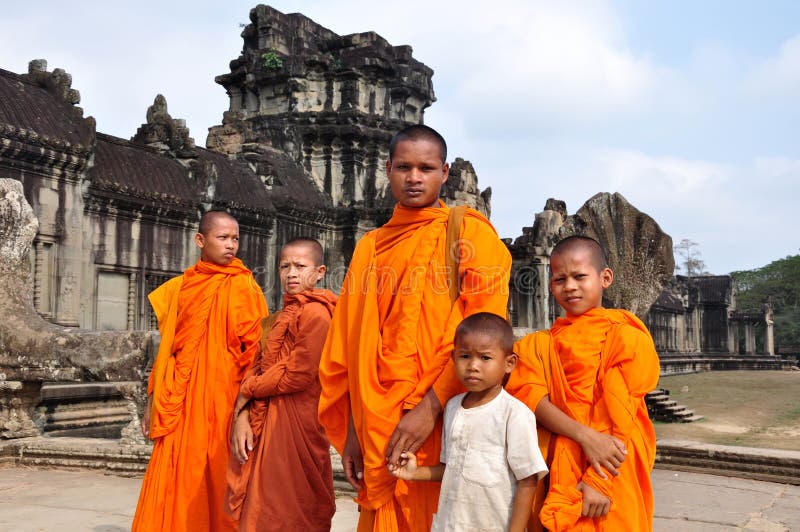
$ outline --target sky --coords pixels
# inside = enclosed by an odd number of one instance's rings
[[[410,0],[395,4],[357,0],[277,0],[268,4],[285,13],[299,12],[340,35],[374,30],[394,45],[412,45],[415,58],[432,68],[436,101],[425,113],[425,123],[440,131],[448,141],[450,158],[461,157],[473,163],[482,187],[492,186],[492,219],[502,237],[517,238],[550,198],[565,200],[570,215],[597,192],[619,192],[638,209],[652,216],[675,242],[691,239],[710,273],[717,274],[760,267],[800,251],[800,232],[795,217],[800,193],[800,1],[681,0],[553,1],[526,0],[460,1]],[[126,138],[132,138],[157,94],[165,95],[172,117],[185,119],[198,145],[204,146],[208,128],[221,122],[229,98],[215,80],[242,51],[241,30],[256,3],[237,0],[154,2],[93,1],[69,2],[42,0],[35,2],[3,2],[0,18],[0,68],[24,74],[31,59],[46,58],[49,71],[59,67],[71,74],[86,115],[96,118],[98,131]]]

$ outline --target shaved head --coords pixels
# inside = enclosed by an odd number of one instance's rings
[[[315,266],[320,266],[324,264],[324,251],[322,246],[319,241],[314,238],[302,236],[293,238],[286,243],[282,248],[282,251],[287,248],[297,246],[301,246],[305,247],[311,251],[311,256]]]
[[[199,224],[198,233],[207,236],[219,219],[227,219],[237,223],[238,226],[238,220],[226,211],[216,210],[212,210],[207,212],[206,212],[201,216]]]
[[[389,146],[389,160],[393,159],[397,144],[403,141],[428,141],[438,145],[440,149],[440,154],[443,165],[447,162],[447,147],[446,142],[442,136],[434,129],[422,124],[416,124],[407,127],[395,134],[391,140]]]
[[[462,320],[455,332],[454,339],[454,344],[459,344],[463,337],[472,334],[483,334],[496,340],[500,346],[504,354],[507,356],[513,353],[514,336],[512,327],[507,320],[495,314],[487,312],[480,312],[472,315]]]
[[[556,257],[583,251],[589,251],[591,258],[591,262],[594,268],[599,272],[608,267],[608,263],[605,252],[600,244],[594,239],[589,237],[574,235],[561,240],[556,244],[551,253],[551,261]]]

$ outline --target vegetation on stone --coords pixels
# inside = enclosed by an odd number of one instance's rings
[[[263,63],[265,67],[269,70],[274,71],[280,70],[283,66],[283,60],[274,50],[270,50],[262,55]]]

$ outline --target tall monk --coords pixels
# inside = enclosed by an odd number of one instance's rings
[[[533,333],[516,344],[520,364],[508,383],[508,390],[534,410],[539,426],[551,431],[540,431],[539,442],[550,468],[549,488],[543,502],[533,504],[542,522],[531,521],[529,530],[586,530],[651,530],[653,523],[653,494],[650,476],[655,457],[655,434],[643,397],[657,385],[660,368],[653,341],[644,324],[628,311],[602,308],[603,291],[611,285],[613,277],[600,244],[591,238],[575,236],[561,240],[552,251],[550,289],[556,301],[566,311],[566,317],[558,318],[550,330]]]
[[[333,318],[320,365],[321,384],[320,419],[330,439],[342,457],[347,479],[358,492],[357,502],[360,506],[359,531],[428,531],[438,503],[439,483],[401,481],[388,472],[387,463],[398,464],[403,451],[415,452],[421,465],[437,465],[440,455],[442,406],[453,396],[464,391],[453,369],[451,356],[455,328],[464,317],[482,311],[506,316],[510,255],[487,219],[469,208],[460,225],[460,258],[457,272],[459,290],[454,302],[449,291],[446,239],[449,210],[439,199],[440,189],[448,176],[446,142],[435,130],[423,125],[413,125],[396,134],[390,143],[386,169],[391,189],[398,203],[391,219],[383,226],[365,235],[356,246]]]
[[[335,508],[335,501],[329,443],[317,415],[320,394],[319,361],[337,297],[329,290],[314,288],[325,276],[322,247],[316,239],[300,237],[289,241],[282,247],[278,268],[284,296],[283,309],[262,322],[262,345],[252,369],[242,381],[234,412],[235,422],[232,437],[232,455],[228,471],[228,508],[239,521],[239,530],[256,532],[283,531],[329,532]]]
[[[230,450],[229,433],[233,409],[243,374],[251,364],[259,343],[261,318],[268,314],[263,293],[250,272],[236,256],[239,244],[238,221],[223,211],[209,211],[202,216],[195,242],[201,252],[200,260],[181,275],[168,281],[151,293],[149,298],[159,322],[161,342],[148,385],[148,402],[142,422],[142,433],[154,440],[153,452],[144,479],[132,527],[134,531],[163,531],[236,530],[236,521],[225,512],[226,474]]]

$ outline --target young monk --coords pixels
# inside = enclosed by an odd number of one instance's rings
[[[134,531],[158,531],[236,530],[236,523],[224,510],[227,465],[230,452],[229,433],[233,408],[243,374],[251,364],[260,338],[260,320],[268,313],[263,293],[250,272],[236,256],[239,243],[239,223],[230,215],[221,211],[211,211],[202,215],[195,241],[201,252],[200,260],[180,276],[170,280],[150,294],[149,298],[159,322],[161,342],[148,385],[148,402],[142,422],[143,433],[155,441],[151,458],[144,479],[132,527]]]
[[[300,530],[311,532],[330,531],[335,505],[329,442],[317,418],[320,389],[318,373],[320,356],[337,298],[330,290],[314,288],[327,272],[323,260],[323,250],[317,239],[295,238],[283,246],[279,261],[279,275],[284,294],[283,310],[264,320],[261,347],[253,368],[243,380],[235,407],[235,419],[232,435],[232,457],[229,467],[227,504],[241,531]]]
[[[391,219],[384,226],[365,235],[357,244],[344,282],[320,365],[321,386],[320,419],[330,440],[342,456],[346,478],[358,492],[360,531],[428,530],[438,502],[439,484],[398,480],[388,471],[386,462],[397,465],[402,451],[415,452],[421,465],[437,464],[440,456],[442,405],[463,389],[452,368],[451,350],[455,328],[465,316],[483,311],[506,315],[510,262],[510,255],[488,220],[474,210],[468,210],[460,227],[459,295],[453,305],[448,289],[446,234],[449,210],[439,199],[440,190],[448,175],[445,140],[434,130],[423,125],[413,125],[399,132],[391,141],[386,169],[393,195],[398,202]]]
[[[410,452],[401,453],[401,466],[388,465],[394,475],[405,480],[442,480],[438,510],[433,521],[432,532],[460,530],[525,532],[537,482],[547,471],[544,459],[538,447],[535,416],[526,405],[505,392],[502,385],[516,365],[517,356],[513,351],[514,338],[512,328],[504,318],[490,313],[478,313],[465,318],[456,329],[453,354],[454,366],[459,379],[468,391],[451,398],[447,403],[444,416],[444,432],[440,464],[433,466],[418,466],[415,455]]]
[[[601,308],[603,292],[613,282],[613,271],[608,267],[602,247],[592,238],[576,236],[561,240],[552,251],[550,289],[556,301],[566,311],[566,317],[557,319],[551,329],[527,336],[515,346],[520,358],[518,369],[509,381],[508,390],[534,410],[540,425],[555,434],[540,431],[540,447],[549,451],[547,458],[550,469],[549,488],[539,515],[541,523],[531,522],[528,530],[538,530],[542,525],[549,530],[652,530],[653,496],[650,475],[655,456],[655,435],[643,397],[656,386],[660,371],[659,362],[652,338],[642,322],[628,311]],[[605,443],[596,433],[607,436]]]

